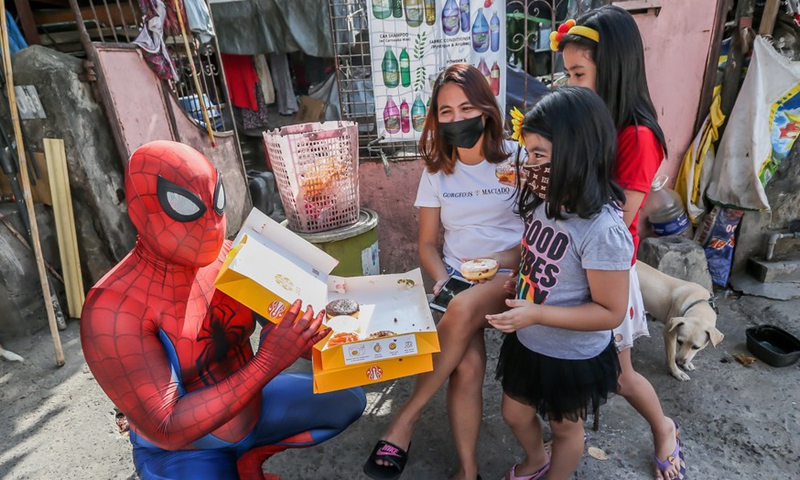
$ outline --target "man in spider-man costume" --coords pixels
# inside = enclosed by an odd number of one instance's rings
[[[361,416],[367,402],[361,388],[318,395],[312,394],[312,380],[309,374],[281,373],[328,333],[328,328],[320,330],[323,311],[315,317],[310,307],[301,315],[301,301],[296,301],[279,324],[267,324],[262,331],[258,348],[253,352],[249,339],[255,328],[255,314],[212,286],[231,244],[225,240],[225,195],[219,174],[204,156],[192,148],[175,142],[159,141],[142,146],[133,153],[125,171],[125,186],[129,215],[139,234],[134,249],[89,291],[81,317],[81,341],[87,363],[103,390],[126,416],[130,425],[135,468],[142,479],[249,479],[276,478],[262,473],[262,461],[287,448],[311,446],[332,438]]]

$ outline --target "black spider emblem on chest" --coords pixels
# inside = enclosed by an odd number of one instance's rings
[[[245,349],[249,347],[247,327],[235,323],[237,311],[229,305],[214,305],[209,308],[208,319],[203,325],[197,337],[197,342],[204,345],[195,362],[200,377],[206,385],[217,384],[219,380],[213,376],[212,367],[231,357],[238,358],[240,364],[246,363]]]

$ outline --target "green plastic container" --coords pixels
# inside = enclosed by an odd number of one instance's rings
[[[338,260],[339,264],[330,274],[345,277],[350,277],[380,274],[378,237],[377,233],[378,219],[377,212],[361,207],[358,221],[354,224],[336,229],[317,233],[296,233],[303,238]],[[282,223],[285,227],[287,222]]]

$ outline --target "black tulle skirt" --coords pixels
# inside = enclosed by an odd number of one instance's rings
[[[501,381],[504,393],[518,402],[534,407],[543,418],[558,422],[565,419],[571,421],[586,420],[587,414],[606,402],[610,394],[615,393],[618,388],[618,378],[621,370],[613,340],[609,337],[609,344],[604,351],[594,358],[583,360],[567,360],[554,358],[531,351],[518,340],[516,333],[506,335],[501,348],[496,374],[497,379]]]

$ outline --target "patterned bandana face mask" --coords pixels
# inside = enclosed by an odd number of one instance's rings
[[[524,164],[521,169],[525,178],[525,181],[529,189],[544,201],[546,198],[551,168],[550,162],[538,165]]]

